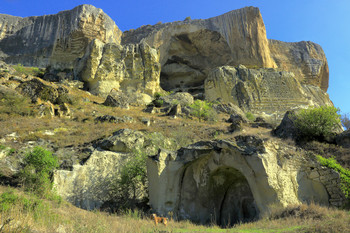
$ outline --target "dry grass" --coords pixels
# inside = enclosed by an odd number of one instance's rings
[[[152,220],[148,217],[136,212],[130,212],[125,214],[113,215],[97,211],[86,211],[73,206],[69,203],[63,202],[59,204],[55,201],[42,200],[42,206],[35,210],[25,210],[21,204],[17,203],[8,210],[0,212],[0,228],[7,219],[11,219],[9,223],[4,226],[3,232],[101,232],[105,233],[110,232],[347,232],[350,228],[350,213],[345,211],[318,206],[313,204],[309,205],[291,206],[284,208],[274,207],[269,217],[265,217],[261,220],[254,222],[236,225],[234,228],[223,229],[216,226],[204,226],[196,225],[187,221],[176,221],[170,220],[167,227],[161,224],[156,227]],[[16,195],[30,198],[31,196],[19,190],[14,190]],[[9,191],[10,189],[0,185],[0,194]]]

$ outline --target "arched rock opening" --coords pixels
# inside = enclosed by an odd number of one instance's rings
[[[185,91],[194,94],[203,92],[204,81],[211,69],[215,67],[229,64],[232,60],[231,50],[225,39],[217,32],[204,29],[203,29],[192,32],[185,32],[174,35],[171,37],[169,43],[166,43],[165,47],[161,49],[161,60],[162,66],[160,80],[160,84],[163,89],[167,91]]]
[[[243,174],[236,169],[231,167],[225,166],[220,167],[211,172],[210,169],[199,171],[208,174],[205,178],[199,178],[197,173],[199,172],[195,163],[192,165],[188,166],[184,173],[180,196],[179,213],[185,213],[191,216],[193,221],[202,224],[209,224],[214,223],[223,227],[231,226],[237,223],[251,221],[258,218],[258,208],[255,203],[254,198],[246,178],[245,178]]]

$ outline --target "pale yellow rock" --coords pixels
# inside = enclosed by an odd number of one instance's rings
[[[259,115],[269,116],[268,118],[279,120],[283,117],[286,111],[299,108],[306,108],[310,106],[334,106],[329,98],[328,94],[316,86],[304,84],[301,84],[292,72],[281,71],[274,69],[248,69],[242,65],[236,68],[229,66],[224,66],[213,70],[205,81],[204,90],[205,88],[205,98],[210,101],[214,101],[219,98],[224,102],[230,102],[238,106],[244,111],[253,113]]]
[[[93,39],[98,39],[105,43],[120,43],[121,32],[112,19],[101,10],[91,5],[80,5],[71,10],[63,11],[53,15],[35,16],[23,18],[0,14],[0,58],[2,58],[8,63],[16,64],[20,63],[29,66],[45,67],[49,65],[54,68],[59,69],[72,69],[74,65],[75,60],[83,56],[86,48]]]
[[[328,63],[324,53],[320,45],[314,43],[309,41],[305,41],[293,43],[289,43],[275,40],[269,40],[269,45],[271,53],[271,56],[280,69],[293,72],[298,80],[303,84],[308,84],[320,87],[323,91],[327,91],[328,87],[329,78],[329,74]]]
[[[182,219],[186,219],[203,224],[210,222],[226,226],[239,222],[251,220],[268,212],[271,206],[275,205],[286,206],[292,204],[308,203],[313,202],[323,205],[334,205],[332,198],[341,194],[340,185],[340,179],[333,175],[332,170],[321,166],[314,158],[305,152],[288,145],[276,139],[265,141],[255,136],[237,136],[234,141],[215,141],[199,142],[174,152],[162,150],[156,155],[148,159],[147,164],[149,183],[149,196],[151,208],[159,214],[166,215],[170,212]],[[317,180],[311,171],[322,171],[323,178]],[[330,189],[337,194],[329,196]]]
[[[136,92],[148,94],[152,96],[156,92],[160,91],[159,81],[160,73],[159,55],[158,51],[144,43],[135,45],[131,44],[124,46],[112,43],[108,44],[104,44],[97,39],[92,41],[83,57],[76,65],[74,70],[77,77],[86,82],[90,92],[98,95],[105,96],[109,94],[112,89],[120,90],[126,93],[135,94]],[[146,98],[144,95],[142,98]]]

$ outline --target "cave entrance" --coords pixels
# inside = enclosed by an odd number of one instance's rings
[[[200,169],[195,163],[187,168],[185,172],[182,186],[179,213],[185,218],[190,219],[195,222],[202,224],[210,224],[214,223],[222,227],[229,227],[241,222],[248,222],[257,219],[259,212],[249,185],[247,180],[241,172],[234,168],[223,166],[212,171],[211,172],[209,167]],[[203,174],[209,174],[204,177]]]
[[[231,226],[237,223],[243,222],[247,222],[252,221],[257,218],[258,213],[254,198],[251,191],[248,183],[246,179],[241,172],[233,168],[229,167],[223,167],[218,169],[210,175],[209,184],[209,192],[214,206],[213,211],[217,217],[215,220],[217,224],[223,227]]]
[[[164,47],[160,49],[161,53],[161,64],[160,85],[165,91],[184,92],[188,92],[194,95],[204,92],[204,82],[210,71],[214,68],[224,65],[228,65],[232,63],[232,59],[231,50],[225,38],[218,32],[205,29],[198,29],[200,30],[189,32],[186,30],[170,37],[168,43],[165,43]]]

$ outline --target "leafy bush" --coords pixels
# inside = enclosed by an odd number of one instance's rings
[[[334,157],[329,158],[325,158],[319,155],[318,154],[317,158],[319,162],[320,162],[322,166],[325,166],[332,169],[336,171],[340,174],[341,184],[341,188],[345,196],[348,198],[350,197],[350,170],[348,169],[343,168],[336,160]]]
[[[32,115],[34,113],[33,112],[30,106],[30,100],[22,96],[11,93],[0,93],[0,112],[5,113],[10,115],[15,114],[16,114],[24,116]]]
[[[252,114],[254,113],[248,112],[246,114],[247,119],[251,121],[253,121],[257,118]]]
[[[191,110],[190,114],[200,119],[201,120],[206,120],[215,121],[216,119],[216,113],[212,106],[213,104],[209,102],[200,100],[195,100],[193,104],[191,105],[190,106]]]
[[[298,130],[300,137],[306,139],[312,139],[323,140],[328,137],[333,135],[335,130],[339,127],[340,123],[340,116],[338,113],[338,109],[332,106],[322,106],[317,108],[305,109],[301,110],[300,112],[295,115],[295,120],[294,122]]]
[[[341,117],[341,122],[344,128],[346,129],[350,129],[350,123],[349,114],[343,114]]]
[[[57,158],[53,156],[51,152],[40,147],[34,147],[33,151],[29,152],[25,155],[24,162],[24,167],[22,171],[20,171],[19,176],[24,187],[28,191],[32,191],[42,197],[52,197],[52,183],[51,179],[53,170],[57,168],[59,164]]]
[[[116,180],[115,184],[114,197],[119,207],[123,210],[130,208],[134,209],[138,201],[139,197],[142,197],[145,192],[147,183],[147,178],[146,163],[147,155],[140,151],[135,151],[134,156],[125,163],[121,170],[120,175]]]
[[[158,108],[163,106],[164,102],[162,99],[159,98],[163,95],[161,93],[157,92],[154,94],[154,100],[152,102],[156,108],[157,106]]]

